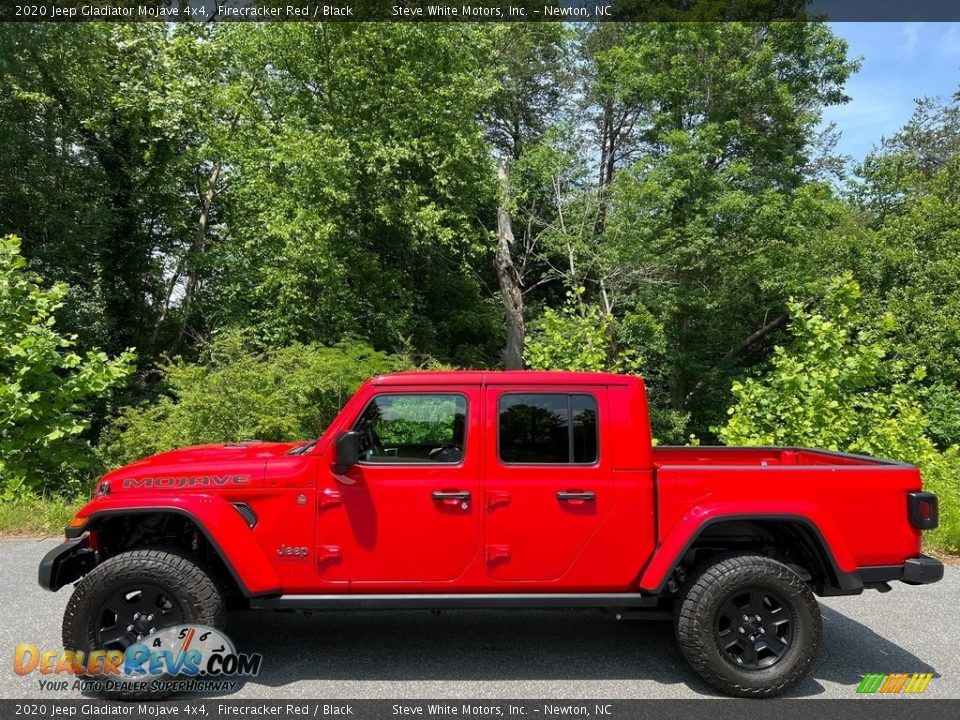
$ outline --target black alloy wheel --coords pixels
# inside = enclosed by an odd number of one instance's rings
[[[724,658],[738,667],[747,670],[757,670],[770,667],[781,660],[789,651],[793,638],[793,614],[789,605],[777,593],[761,588],[751,588],[736,592],[721,605],[716,617],[715,629],[718,645]]]
[[[226,610],[224,595],[209,569],[197,558],[177,548],[156,547],[129,550],[110,557],[92,569],[76,586],[65,611],[63,622],[63,643],[65,649],[83,653],[87,657],[95,650],[125,651],[133,644],[154,632],[179,625],[193,625],[221,629],[225,626]],[[117,689],[106,687],[92,691],[113,700],[137,700],[160,699],[174,692],[166,686],[157,688],[150,682],[137,684],[130,682]],[[153,678],[167,680],[175,677],[169,674]]]
[[[180,604],[170,592],[152,584],[139,583],[118,589],[110,595],[100,608],[95,625],[95,637],[97,646],[104,649],[125,651],[128,647],[160,629],[184,623],[184,616]]]
[[[722,693],[737,697],[769,697],[781,694],[800,682],[809,672],[820,645],[822,622],[819,608],[810,585],[793,568],[771,557],[747,553],[727,552],[708,557],[691,569],[675,600],[675,630],[682,654],[702,678]]]

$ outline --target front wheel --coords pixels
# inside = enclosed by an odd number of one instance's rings
[[[675,630],[682,653],[695,670],[711,685],[725,694],[742,697],[768,697],[780,694],[796,684],[808,673],[819,647],[822,625],[819,607],[808,585],[789,567],[768,557],[752,555],[730,555],[715,560],[691,574],[678,598],[675,613]]]
[[[225,605],[221,592],[206,571],[190,557],[171,549],[141,549],[120,553],[97,566],[78,583],[65,611],[62,636],[65,649],[87,653],[93,650],[126,650],[129,646],[161,629],[187,624],[200,625],[221,629],[225,623]],[[170,693],[155,693],[145,689],[102,693],[112,699],[156,699]]]

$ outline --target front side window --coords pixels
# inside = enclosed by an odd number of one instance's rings
[[[360,462],[378,463],[459,463],[464,457],[467,403],[465,396],[449,393],[377,395],[368,405],[352,429],[360,433]]]
[[[528,464],[587,464],[596,462],[598,456],[597,403],[593,396],[581,394],[539,393],[535,394],[510,394],[501,396],[499,403],[499,426],[498,431],[500,460],[505,463]]]

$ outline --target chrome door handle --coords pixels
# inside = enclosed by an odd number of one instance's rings
[[[454,500],[469,501],[471,497],[471,493],[468,491],[433,491],[432,496],[433,500],[439,501],[450,500]]]
[[[589,491],[558,491],[557,496],[558,500],[566,502],[594,502],[596,498],[595,492]]]

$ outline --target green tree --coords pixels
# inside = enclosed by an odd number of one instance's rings
[[[245,29],[236,46],[247,68],[260,68],[266,79],[254,92],[259,113],[237,131],[229,188],[220,195],[222,226],[208,245],[196,327],[247,326],[268,344],[307,342],[333,343],[346,335],[363,337],[378,348],[396,350],[411,345],[428,354],[462,364],[486,364],[496,355],[496,310],[473,266],[488,237],[476,218],[490,215],[493,199],[492,173],[478,116],[490,90],[485,59],[489,50],[488,31],[478,25],[448,26],[442,35],[417,25],[292,25]]]
[[[497,355],[497,316],[493,295],[483,289],[494,278],[487,253],[489,236],[478,219],[493,216],[494,182],[480,115],[492,90],[490,29],[483,25],[452,25],[442,34],[414,25],[121,25],[88,23],[0,27],[0,135],[11,180],[0,192],[0,232],[16,232],[24,238],[24,254],[43,274],[72,287],[58,320],[78,335],[82,347],[138,348],[144,364],[164,353],[193,355],[195,346],[217,330],[231,325],[249,328],[265,343],[335,342],[346,335],[362,336],[380,348],[414,347],[463,364],[486,364]]]
[[[821,258],[833,257],[820,265],[850,267],[864,290],[863,309],[873,316],[892,315],[895,355],[910,364],[927,366],[925,409],[930,421],[929,433],[941,449],[960,442],[960,342],[960,291],[955,280],[960,272],[960,203],[956,191],[960,176],[960,112],[956,99],[949,103],[921,100],[914,116],[903,128],[866,159],[850,189],[850,197],[858,212],[858,224],[840,233],[821,253]]]
[[[764,356],[767,338],[786,324],[785,299],[791,293],[804,294],[817,271],[802,263],[810,242],[836,213],[828,186],[811,182],[818,165],[817,125],[825,106],[846,101],[842,84],[857,65],[846,58],[846,46],[827,26],[815,23],[737,24],[661,24],[628,26],[594,52],[599,125],[606,128],[608,162],[614,163],[614,172],[608,172],[603,243],[608,249],[608,272],[616,271],[621,282],[607,285],[615,306],[643,305],[655,315],[668,334],[669,391],[672,408],[693,411],[693,430],[705,434],[724,408],[730,374]],[[784,266],[801,271],[800,277],[783,273]]]
[[[0,238],[0,487],[6,499],[37,491],[66,493],[77,492],[82,475],[77,471],[89,467],[89,445],[82,435],[89,426],[88,412],[92,401],[105,397],[132,373],[134,356],[126,352],[112,359],[102,352],[91,351],[81,354],[75,351],[76,338],[61,336],[56,330],[54,314],[68,293],[65,285],[43,288],[39,277],[28,271],[16,236]]]
[[[6,182],[0,193],[0,232],[14,232],[24,238],[24,253],[46,277],[71,285],[70,304],[58,314],[71,330],[80,333],[83,347],[99,344],[114,352],[132,346],[146,350],[164,295],[164,258],[175,252],[194,227],[190,189],[193,185],[192,147],[196,142],[199,120],[195,111],[204,79],[186,62],[191,49],[200,46],[201,29],[189,27],[168,29],[161,24],[57,23],[0,27],[0,138],[4,144]]]

